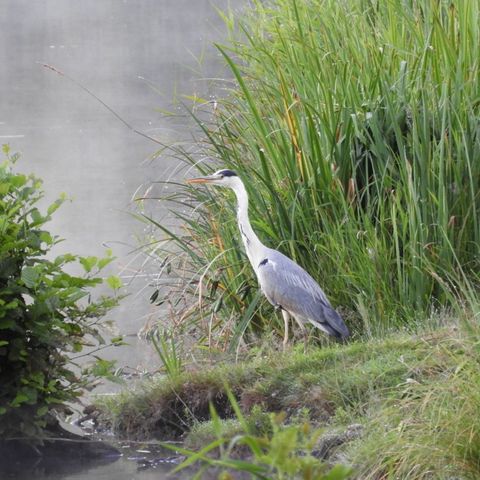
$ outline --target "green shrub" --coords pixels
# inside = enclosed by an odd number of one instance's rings
[[[76,399],[92,378],[89,372],[81,370],[72,360],[86,345],[93,347],[105,343],[99,332],[100,318],[118,302],[115,297],[102,297],[97,301],[90,301],[90,289],[103,281],[95,275],[114,258],[110,255],[102,259],[66,254],[52,258],[49,252],[59,240],[44,229],[44,225],[63,201],[59,199],[49,206],[45,215],[35,205],[42,198],[41,182],[38,178],[13,172],[12,167],[18,156],[9,154],[8,146],[3,146],[6,160],[0,164],[0,401],[0,433],[3,438],[18,436],[33,438],[44,434],[53,411]],[[70,264],[81,264],[86,273],[83,278],[65,272]],[[107,373],[108,362],[100,360],[92,371]]]
[[[275,0],[256,3],[237,25],[227,17],[233,33],[230,45],[219,48],[237,81],[225,100],[220,101],[211,124],[199,122],[204,134],[199,151],[214,160],[199,162],[198,149],[193,154],[176,146],[173,151],[187,164],[208,172],[221,166],[234,169],[245,180],[251,201],[250,216],[260,238],[269,246],[280,249],[307,269],[322,285],[335,306],[341,306],[354,334],[380,334],[391,328],[414,328],[438,309],[457,304],[463,293],[458,284],[470,285],[477,296],[480,249],[480,132],[479,128],[480,54],[479,2],[423,0],[344,0]],[[180,234],[167,233],[174,246],[170,250],[161,242],[162,258],[188,273],[183,290],[201,297],[203,308],[199,316],[190,311],[183,317],[192,325],[201,325],[211,344],[236,346],[242,333],[282,328],[270,308],[259,308],[255,279],[242,250],[235,219],[235,200],[231,193],[186,187],[173,199],[192,207],[192,215],[176,213],[187,228]],[[209,322],[199,323],[207,311],[211,316]]]

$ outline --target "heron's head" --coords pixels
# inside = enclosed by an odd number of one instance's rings
[[[185,182],[192,184],[197,184],[202,183],[209,184],[234,188],[241,181],[237,175],[234,171],[227,169],[222,169],[208,176],[200,177],[189,179]]]

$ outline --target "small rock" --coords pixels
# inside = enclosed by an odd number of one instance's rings
[[[360,424],[353,424],[348,426],[346,430],[342,432],[330,432],[323,435],[319,439],[315,448],[312,452],[313,455],[318,458],[323,460],[330,459],[338,447],[344,444],[361,437],[364,430],[364,426]]]

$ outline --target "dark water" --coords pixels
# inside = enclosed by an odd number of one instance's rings
[[[89,459],[69,455],[49,456],[43,459],[26,456],[21,459],[16,459],[1,457],[0,462],[0,479],[5,480],[75,480],[150,480],[167,478],[176,479],[191,478],[194,472],[190,470],[185,470],[175,474],[170,473],[183,459],[169,450],[163,449],[158,445],[135,445],[119,443],[115,445],[120,454],[103,455],[99,458]]]
[[[159,146],[130,131],[104,107],[73,83],[40,65],[47,63],[66,73],[92,91],[134,127],[167,144],[190,139],[190,127],[184,118],[166,118],[158,109],[176,109],[171,102],[175,95],[186,94],[212,98],[216,91],[215,83],[211,79],[226,74],[212,42],[225,39],[225,27],[213,6],[239,8],[245,0],[45,0],[0,0],[0,143],[10,143],[12,150],[21,152],[20,170],[34,173],[43,178],[47,204],[63,192],[73,199],[55,214],[50,230],[66,240],[57,247],[56,253],[72,252],[84,255],[102,255],[109,246],[118,258],[109,273],[120,273],[131,295],[113,315],[120,333],[128,335],[132,347],[106,354],[133,368],[147,369],[158,361],[148,346],[138,341],[136,334],[150,317],[157,318],[159,313],[148,306],[153,289],[148,287],[144,266],[149,261],[140,253],[131,254],[141,242],[144,226],[130,215],[136,193],[145,191],[152,182],[164,180],[175,174],[181,180],[186,172],[176,172],[177,162],[165,155],[151,162],[150,158]],[[155,218],[163,222],[165,206],[158,202],[150,202],[147,207],[155,212]]]

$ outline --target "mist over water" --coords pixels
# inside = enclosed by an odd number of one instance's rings
[[[121,272],[131,294],[113,316],[121,334],[127,334],[130,346],[108,354],[119,359],[119,365],[154,366],[159,362],[146,345],[138,341],[136,334],[150,314],[148,299],[152,292],[138,272],[142,259],[132,254],[143,234],[143,225],[127,213],[135,210],[132,200],[138,188],[167,178],[175,169],[176,161],[166,156],[153,160],[149,158],[160,147],[129,130],[103,106],[71,81],[41,66],[44,62],[64,72],[93,92],[135,128],[156,138],[166,144],[190,138],[190,128],[180,119],[167,119],[158,109],[172,110],[172,100],[176,93],[197,94],[205,98],[215,94],[215,86],[208,78],[226,76],[221,60],[211,43],[225,39],[225,28],[213,6],[240,8],[244,0],[208,0],[0,0],[0,143],[7,143],[22,156],[17,168],[23,172],[33,172],[43,179],[47,205],[63,191],[74,201],[65,203],[48,226],[51,232],[65,239],[55,250],[56,254],[67,252],[101,256],[109,246],[118,258],[109,273]],[[158,202],[148,207],[157,210],[154,218],[162,218],[162,205]]]

